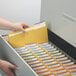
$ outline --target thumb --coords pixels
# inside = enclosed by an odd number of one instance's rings
[[[24,28],[19,29],[24,33],[26,33],[26,30],[25,32]]]
[[[25,33],[27,32],[23,29],[22,32]]]

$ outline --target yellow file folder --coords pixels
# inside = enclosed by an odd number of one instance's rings
[[[25,45],[26,44],[37,43],[41,43],[48,42],[48,38],[47,31],[46,23],[44,22],[39,24],[38,24],[29,28],[25,29],[26,33],[25,34],[21,32],[14,32],[9,34],[8,37],[9,43],[14,47],[21,47]]]

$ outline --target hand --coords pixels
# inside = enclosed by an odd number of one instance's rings
[[[21,32],[25,33],[25,31],[24,29],[29,28],[29,26],[21,22],[17,23],[14,23],[10,26],[12,26],[11,30],[16,31],[23,31]]]
[[[14,23],[9,21],[2,18],[0,18],[0,30],[6,30],[19,31],[23,31],[24,34],[25,32],[25,30],[24,29],[29,27],[29,26],[22,22]]]
[[[16,76],[14,72],[11,70],[17,70],[17,67],[14,65],[6,61],[2,60],[0,60],[0,69],[4,71],[8,76]]]

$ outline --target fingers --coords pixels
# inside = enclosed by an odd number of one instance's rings
[[[24,34],[25,32],[24,28],[25,29],[31,27],[22,22],[18,22],[20,23],[12,23],[14,24],[10,26],[12,26],[12,29],[10,30],[17,31],[22,31]]]
[[[22,25],[21,31],[24,33],[26,33],[26,31],[24,29],[31,27],[25,24],[23,22]]]
[[[14,65],[4,60],[1,60],[0,62],[1,68],[0,69],[4,71],[8,76],[16,76],[14,70],[17,70],[17,67]]]
[[[31,27],[30,26],[23,23],[24,24],[22,24],[24,29],[27,28]]]
[[[17,70],[18,69],[17,66],[16,66],[12,64],[11,63],[10,68]]]
[[[16,74],[10,69],[8,69],[6,73],[8,76],[16,76]]]
[[[24,27],[23,29],[22,26],[20,30],[24,33],[26,33],[26,30],[25,32]]]
[[[16,70],[17,70],[17,66],[16,66],[12,64],[11,64],[9,68],[8,69],[8,75],[11,76],[16,76],[15,72],[13,71]]]

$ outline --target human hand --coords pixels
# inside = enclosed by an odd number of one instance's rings
[[[8,76],[16,76],[16,74],[11,70],[17,70],[17,67],[14,65],[4,60],[0,60],[0,69],[5,72]]]
[[[18,22],[20,23],[12,23],[12,25],[10,26],[12,26],[11,30],[14,31],[22,31],[24,34],[25,32],[24,28],[25,29],[30,27],[22,22]]]

